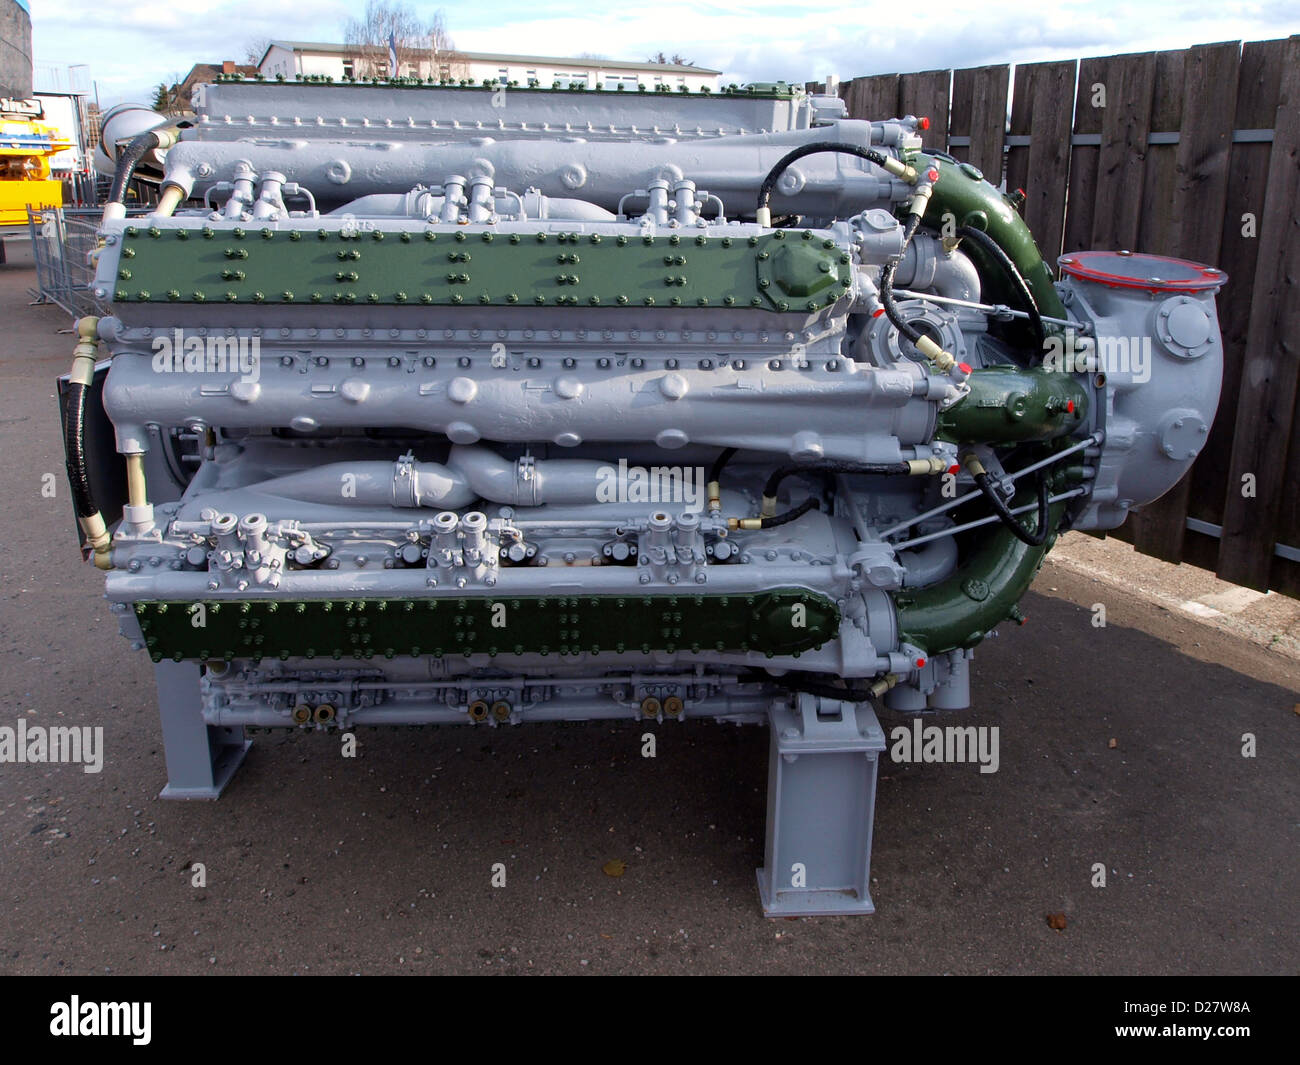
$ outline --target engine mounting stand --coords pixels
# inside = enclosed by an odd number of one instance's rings
[[[762,907],[767,917],[853,915],[873,914],[875,908],[869,893],[871,844],[879,753],[886,747],[884,734],[871,707],[799,693],[793,711],[781,700],[769,707],[770,743],[765,861],[757,876]]]
[[[167,768],[168,782],[160,793],[159,798],[182,800],[200,799],[213,800],[218,798],[242,763],[252,741],[245,738],[243,727],[215,727],[207,725],[203,719],[200,688],[200,666],[193,662],[161,661],[154,665]]]

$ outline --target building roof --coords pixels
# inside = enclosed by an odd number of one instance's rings
[[[179,84],[193,83],[199,81],[214,81],[216,76],[223,73],[227,63],[196,63],[185,77]],[[237,73],[247,76],[255,75],[258,71],[257,65],[233,64],[233,69],[229,73]]]
[[[196,63],[182,80],[174,86],[176,93],[176,103],[187,111],[191,109],[191,96],[195,86],[201,83],[208,83],[216,81],[218,76],[224,73],[235,73],[250,77],[258,74],[258,67],[253,65],[235,64],[226,61],[221,63]]]
[[[695,66],[668,63],[636,62],[618,60],[573,58],[475,52],[455,49],[453,54],[467,61],[521,65],[598,67],[602,69],[648,71],[661,72],[670,74],[719,75],[721,71]],[[343,55],[352,50],[347,45],[335,43],[283,40],[271,40],[259,63],[264,60],[269,49],[277,46],[293,52],[305,52],[329,55]]]

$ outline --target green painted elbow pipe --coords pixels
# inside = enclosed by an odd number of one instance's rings
[[[1072,374],[1041,367],[1028,369],[1011,366],[994,366],[973,371],[968,379],[969,393],[952,406],[940,412],[935,433],[939,438],[954,443],[985,443],[994,445],[1026,441],[1044,441],[1072,433],[1084,425],[1089,407],[1088,392]]]
[[[938,157],[921,154],[913,164],[919,169],[934,166],[939,175],[922,221],[945,235],[952,235],[963,225],[987,232],[1007,254],[1024,278],[1043,316],[1065,318],[1066,311],[1053,285],[1053,278],[1025,221],[1002,193],[983,178],[978,169],[968,164],[958,164]],[[982,278],[989,280],[984,295],[986,301],[1016,306],[1019,301],[1013,288],[1001,276],[1002,270],[968,242],[962,249],[975,261]],[[952,216],[945,226],[945,215]]]
[[[933,656],[954,649],[974,647],[1000,622],[1017,617],[1016,605],[1032,582],[1054,540],[1066,505],[1057,502],[1049,508],[1049,521],[1053,531],[1042,546],[1034,547],[1027,545],[1001,524],[992,527],[974,553],[953,576],[932,586],[895,594],[901,638]],[[1013,506],[1031,503],[1034,494],[1026,490],[1018,494]]]

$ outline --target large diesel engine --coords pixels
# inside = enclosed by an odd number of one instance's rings
[[[871,703],[911,712],[966,708],[973,650],[997,626],[1020,619],[1017,604],[1062,529],[1108,530],[1177,483],[1204,443],[1218,400],[1222,351],[1213,296],[1226,277],[1210,267],[1122,251],[1066,255],[1055,281],[1018,212],[1023,193],[999,191],[973,167],[923,145],[924,119],[848,120],[841,101],[768,83],[703,94],[440,84],[399,79],[345,85],[310,78],[286,83],[226,79],[202,88],[191,126],[130,108],[109,114],[104,139],[117,171],[94,282],[105,315],[80,320],[74,368],[64,383],[69,468],[87,555],[100,567],[123,633],[155,662],[171,797],[216,797],[244,755],[249,727],[348,731],[363,725],[506,725],[603,718],[662,723],[704,718],[771,725],[767,853],[759,884],[768,914],[870,912],[869,853],[877,755],[885,743]],[[151,215],[128,217],[121,195],[140,166],[160,172],[161,200]]]

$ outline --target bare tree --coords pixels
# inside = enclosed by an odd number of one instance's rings
[[[430,75],[437,78],[459,79],[468,76],[469,68],[465,58],[456,50],[454,42],[446,28],[444,12],[440,9],[435,12],[427,26],[430,70]]]
[[[674,53],[671,57],[667,57],[664,52],[661,51],[650,57],[648,61],[655,64],[689,66],[696,66],[695,62],[684,58],[678,54]]]
[[[244,45],[244,57],[246,65],[257,66],[265,54],[271,43],[271,39],[264,37],[248,39]]]
[[[345,29],[346,58],[351,61],[353,75],[357,77],[384,77],[390,74],[390,41],[396,45],[398,73],[413,72],[420,76],[462,78],[468,67],[455,51],[454,44],[446,28],[445,17],[440,9],[427,23],[409,5],[398,0],[368,0],[362,18],[348,20]]]

